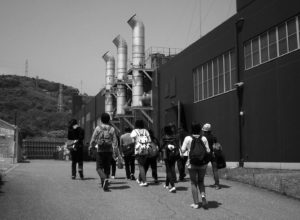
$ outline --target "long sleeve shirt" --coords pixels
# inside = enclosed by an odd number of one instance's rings
[[[103,132],[103,129],[108,129],[110,134],[111,134],[112,140],[112,149],[109,151],[116,152],[118,148],[118,141],[115,130],[112,126],[106,124],[102,124],[98,126],[97,126],[94,131],[92,137],[91,136],[90,146],[94,146],[94,145],[99,143],[100,141],[100,133]],[[98,151],[101,151],[101,149],[98,149]]]

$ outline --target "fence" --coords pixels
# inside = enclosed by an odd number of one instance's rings
[[[23,142],[24,153],[27,159],[55,159],[59,147],[65,144],[65,140],[32,140],[25,139]]]

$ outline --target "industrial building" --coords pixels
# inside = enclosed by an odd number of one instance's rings
[[[300,120],[300,106],[297,102],[300,98],[300,94],[297,87],[300,81],[300,2],[296,0],[285,1],[279,0],[237,0],[237,13],[207,34],[179,53],[150,53],[145,58],[143,31],[144,25],[134,16],[127,22],[133,30],[132,65],[127,68],[126,44],[122,38],[122,49],[118,48],[117,73],[115,73],[114,60],[110,55],[104,54],[103,58],[107,64],[106,73],[106,87],[91,101],[77,110],[74,114],[86,131],[87,142],[102,112],[106,111],[111,114],[113,124],[121,133],[124,125],[132,125],[137,118],[145,119],[149,128],[154,130],[157,137],[161,136],[161,129],[167,124],[172,123],[188,131],[192,122],[211,123],[213,130],[223,147],[229,166],[240,166],[262,168],[300,169],[300,150],[297,143],[300,136],[300,129],[298,124]],[[74,105],[81,102],[78,98]],[[144,60],[150,59],[150,65]]]

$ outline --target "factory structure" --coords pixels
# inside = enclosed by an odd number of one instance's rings
[[[109,52],[103,53],[103,60],[106,64],[105,74],[106,78],[105,87],[84,106],[80,96],[73,96],[73,115],[85,130],[87,144],[96,125],[100,123],[100,117],[103,112],[110,114],[112,124],[120,134],[124,131],[124,127],[129,126],[133,128],[135,120],[143,119],[148,129],[153,129],[155,136],[161,138],[163,127],[171,123],[181,130],[190,131],[191,122],[211,123],[213,131],[222,145],[229,166],[235,167],[239,166],[261,168],[294,169],[300,169],[300,150],[297,137],[300,137],[300,106],[298,102],[300,95],[298,87],[300,80],[300,2],[296,0],[285,1],[277,0],[272,1],[262,0],[236,0],[237,13],[192,44],[183,50],[167,48],[150,48],[145,51],[145,27],[141,19],[134,15],[127,22],[132,30],[132,63],[128,64],[127,42],[120,35],[111,41],[116,47],[117,54],[116,58]]]

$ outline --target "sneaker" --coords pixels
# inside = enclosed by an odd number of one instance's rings
[[[198,204],[194,204],[194,203],[190,205],[191,208],[198,209],[199,207],[199,205]]]
[[[220,186],[219,185],[215,185],[215,189],[218,190],[220,189]]]
[[[74,180],[74,179],[77,177],[73,176],[70,178]]]
[[[176,191],[176,187],[172,187],[169,191],[171,193],[175,193]]]
[[[144,187],[149,185],[145,182],[138,184],[143,187]]]
[[[104,191],[107,191],[108,189],[108,179],[105,179],[103,183],[103,187],[102,185]]]
[[[112,179],[115,179],[115,176],[111,176]]]
[[[171,189],[170,188],[169,186],[164,184],[163,187],[167,189]]]
[[[159,182],[156,178],[154,181],[155,184],[158,184]]]
[[[136,181],[139,185],[140,184],[142,183],[138,180],[140,179],[136,179]]]
[[[205,197],[202,197],[202,206],[204,209],[208,209],[208,204]]]

